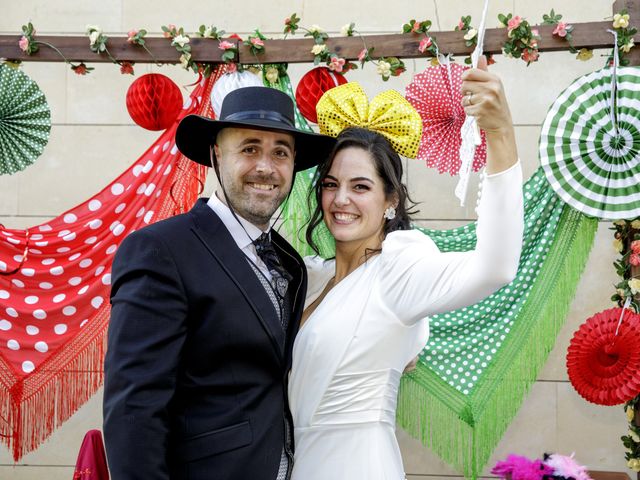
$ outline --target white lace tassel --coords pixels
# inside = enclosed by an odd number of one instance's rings
[[[461,139],[460,156],[461,164],[459,174],[459,180],[455,188],[454,194],[460,201],[460,205],[464,206],[467,194],[469,181],[476,147],[480,145],[482,140],[477,122],[474,117],[467,116],[461,128]],[[488,8],[489,0],[485,0],[482,16],[477,35],[477,45],[471,55],[472,64],[472,68],[476,68],[480,57],[483,51],[483,44],[485,32],[485,25]]]
[[[620,327],[622,323],[625,311],[629,308],[632,298],[631,296],[630,296],[626,298],[626,299],[622,309],[617,327],[614,336],[617,337],[619,330]]]

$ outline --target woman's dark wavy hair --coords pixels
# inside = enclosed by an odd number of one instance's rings
[[[377,172],[382,180],[386,198],[389,199],[396,195],[398,199],[395,218],[385,221],[383,231],[383,240],[391,231],[411,229],[410,215],[415,214],[413,208],[416,204],[410,198],[406,187],[402,182],[403,168],[401,159],[387,139],[374,131],[358,127],[349,127],[341,132],[338,136],[333,150],[328,158],[318,166],[308,198],[309,208],[313,210],[306,232],[306,241],[316,253],[320,255],[320,250],[314,240],[314,231],[323,222],[323,214],[321,205],[322,187],[322,182],[330,170],[335,157],[341,150],[351,147],[359,148],[370,153],[372,159]],[[316,203],[314,209],[313,204],[314,197]]]

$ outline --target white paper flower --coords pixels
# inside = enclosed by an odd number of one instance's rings
[[[389,77],[391,72],[391,64],[385,61],[379,61],[377,67],[377,73],[379,74],[383,77]]]
[[[104,31],[97,25],[86,24],[86,33],[89,34],[90,34],[95,31],[100,34]]]
[[[470,40],[474,38],[477,34],[478,33],[476,29],[472,28],[464,35],[464,39],[466,40]]]
[[[175,36],[172,42],[172,45],[179,45],[180,47],[184,47],[184,45],[189,43],[190,41],[189,37],[184,35],[179,35]]]
[[[92,31],[89,36],[90,44],[92,47],[97,42],[101,34],[97,31]]]
[[[312,47],[311,52],[312,53],[315,55],[320,55],[324,52],[326,51],[326,45],[322,44],[323,45],[320,45],[317,44]]]
[[[269,67],[266,72],[265,76],[268,81],[272,84],[274,84],[278,82],[279,76],[278,69],[274,67]]]

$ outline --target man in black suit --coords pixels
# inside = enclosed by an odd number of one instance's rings
[[[117,252],[112,271],[112,307],[105,364],[104,427],[108,461],[113,479],[274,480],[288,479],[292,460],[292,427],[286,397],[292,345],[300,321],[306,290],[306,272],[300,257],[278,233],[270,229],[270,219],[290,191],[295,172],[315,165],[330,153],[334,139],[295,130],[292,101],[286,94],[266,87],[247,87],[229,93],[223,102],[219,122],[193,115],[182,120],[176,134],[176,145],[187,158],[215,168],[221,186],[211,199],[200,199],[190,212],[154,224],[129,235]]]

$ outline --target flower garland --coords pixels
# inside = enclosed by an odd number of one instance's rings
[[[429,20],[419,22],[412,18],[408,23],[404,24],[401,31],[406,34],[408,33],[415,34],[422,34],[423,36],[418,46],[418,50],[423,54],[427,52],[431,54],[435,58],[437,58],[439,51],[435,38],[428,33],[433,23]]]
[[[612,27],[617,33],[617,47],[619,52],[620,64],[622,66],[626,66],[630,63],[626,56],[635,45],[633,37],[639,31],[634,27],[630,27],[630,22],[629,24],[630,17],[626,10],[623,10],[613,16]],[[610,57],[608,61],[612,62],[612,57]]]
[[[640,403],[640,396],[638,396],[624,404],[625,411],[628,422],[628,431],[627,435],[621,437],[624,447],[628,450],[625,454],[625,458],[627,461],[627,466],[635,472],[640,472],[640,428],[635,420],[638,407]]]
[[[288,34],[294,35],[299,28],[306,32],[304,36],[313,38],[314,44],[310,52],[314,55],[314,65],[318,65],[321,63],[325,63],[329,69],[337,73],[343,74],[350,70],[358,68],[356,64],[348,61],[330,50],[326,44],[326,41],[329,37],[326,31],[319,26],[315,24],[308,28],[299,26],[300,19],[295,12],[292,15],[286,18],[284,22],[285,26],[283,31],[285,34],[285,39]],[[353,36],[356,32],[354,22],[343,26],[341,30],[342,35]]]
[[[23,34],[18,43],[20,49],[28,55],[31,55],[39,51],[39,45],[43,45],[51,48],[59,54],[67,64],[69,64],[75,73],[80,75],[84,75],[95,69],[93,67],[89,67],[83,62],[77,63],[77,64],[70,61],[64,56],[60,50],[50,43],[41,41],[35,39],[36,31],[31,22],[30,22],[22,26],[22,32]]]
[[[613,264],[620,279],[619,283],[615,285],[616,292],[611,298],[612,301],[617,303],[619,307],[623,307],[626,300],[630,300],[629,306],[636,313],[640,313],[640,301],[637,300],[637,296],[640,292],[640,273],[634,274],[634,267],[640,267],[640,218],[632,220],[618,220],[613,222],[613,226],[610,229],[614,231],[613,247],[621,255]]]
[[[620,279],[619,283],[615,285],[616,292],[610,299],[621,307],[629,300],[629,307],[636,313],[640,312],[640,302],[639,298],[640,288],[640,218],[632,220],[616,220],[610,229],[614,231],[613,247],[621,255],[613,264]],[[625,403],[624,407],[628,422],[628,434],[620,438],[627,451],[625,455],[628,467],[636,472],[640,472],[640,427],[636,421],[636,413],[640,405],[640,395]]]
[[[507,29],[508,39],[503,45],[502,52],[506,57],[521,58],[528,66],[539,59],[538,42],[540,38],[539,32],[526,19],[510,13],[498,15],[499,24]],[[357,64],[349,61],[329,49],[326,41],[330,35],[316,24],[308,28],[300,27],[300,18],[294,13],[285,19],[284,38],[300,29],[305,31],[305,36],[314,38],[312,50],[314,65],[324,64],[334,72],[343,74],[352,69],[358,68]],[[223,39],[224,31],[212,26],[201,25],[196,35],[202,38],[210,38],[219,41],[219,48],[223,50],[222,61],[228,64],[228,71],[232,72],[246,68],[255,69],[236,64],[239,52],[237,42],[229,41],[234,38],[246,45],[259,64],[259,56],[265,52],[267,38],[257,29],[244,41],[235,34]],[[367,47],[364,37],[355,28],[355,23],[351,22],[341,27],[341,35],[353,37],[356,33],[362,38],[364,47],[358,55],[358,60],[362,68],[366,62],[372,62],[383,81],[387,81],[391,76],[397,76],[407,70],[404,63],[399,57],[380,57],[376,60],[373,55],[374,47]],[[211,64],[197,63],[192,60],[190,37],[182,27],[178,28],[173,24],[161,27],[164,37],[171,40],[171,44],[180,53],[179,62],[183,68],[208,76],[211,71]],[[429,33],[433,23],[429,20],[419,21],[412,19],[402,26],[402,33],[422,36],[417,48],[419,52],[433,56],[432,63],[436,63],[439,52],[436,38]],[[634,46],[633,36],[637,33],[637,29],[630,26],[629,14],[624,10],[612,16],[612,25],[618,34],[618,45],[621,66],[628,65],[629,61],[625,56]],[[567,40],[570,52],[575,54],[578,60],[586,61],[593,57],[593,51],[584,47],[578,51],[571,43],[573,26],[561,20],[563,16],[552,11],[543,15],[542,25],[555,25],[552,35]],[[38,45],[45,45],[55,50],[71,67],[75,73],[85,75],[94,69],[83,62],[75,64],[67,60],[55,46],[35,39],[35,29],[32,24],[22,25],[23,34],[18,43],[21,50],[30,55],[38,51]],[[118,61],[112,56],[107,47],[108,38],[99,26],[87,25],[91,51],[106,55],[119,66],[122,74],[134,74],[134,62]],[[471,16],[462,16],[453,30],[462,32],[466,47],[474,47],[477,43],[478,30],[471,26]],[[155,61],[154,57],[145,44],[146,29],[131,29],[127,35],[127,43],[143,47]],[[495,63],[490,54],[487,62]],[[470,57],[466,57],[464,62],[470,64]],[[275,69],[270,76],[275,78]]]
[[[510,13],[508,15],[498,14],[499,23],[508,30],[508,36],[509,40],[505,43],[502,50],[504,55],[511,58],[521,58],[528,66],[533,62],[537,61],[539,57],[538,46],[538,41],[540,38],[538,29],[532,29],[528,21],[519,16],[515,16]]]
[[[108,49],[107,44],[108,38],[103,32],[102,28],[97,25],[86,25],[86,33],[89,37],[90,46],[90,50],[95,53],[100,54],[105,53],[112,62],[118,65],[121,65],[121,63],[113,57]]]
[[[573,26],[561,21],[563,15],[559,14],[556,14],[552,8],[549,15],[543,14],[543,25],[556,25],[552,33],[554,35],[563,38],[568,42],[569,46],[569,51],[572,53],[576,53],[578,52],[571,43],[572,36]]]
[[[281,79],[288,78],[287,63],[280,63],[278,64],[267,64],[263,66],[263,76],[266,80],[271,86],[275,86],[279,85]]]
[[[462,16],[458,24],[454,27],[454,31],[459,31],[464,32],[464,37],[466,47],[476,47],[478,39],[478,31],[471,26],[471,16]],[[492,54],[485,53],[485,57],[487,58],[487,64],[491,65],[495,63],[495,59],[494,59]],[[465,57],[464,63],[468,65],[472,64],[471,56]]]
[[[144,29],[130,29],[127,35],[127,43],[134,45],[141,46],[151,57],[158,66],[162,65],[156,60],[156,59],[146,46],[146,42],[144,38],[148,32]],[[134,75],[134,70],[133,68],[134,62],[128,62],[124,61],[126,62],[121,62],[121,73]]]
[[[251,52],[257,60],[259,54],[264,53],[265,49],[264,45],[264,41],[266,38],[257,28],[254,33],[254,34],[250,35],[246,41],[244,41],[244,45],[248,46]]]
[[[181,55],[179,59],[181,66],[186,70],[193,68],[195,73],[198,73],[198,68],[194,64],[191,58],[191,52],[190,39],[189,35],[185,34],[182,27],[178,28],[173,24],[169,24],[168,26],[162,25],[161,28],[163,32],[163,36],[171,40],[171,44]]]

